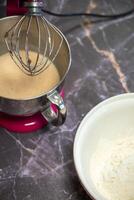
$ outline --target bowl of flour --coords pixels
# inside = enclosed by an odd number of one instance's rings
[[[90,196],[97,200],[134,200],[134,93],[129,93],[112,97],[102,102],[93,108],[85,117],[81,123],[77,131],[74,143],[74,161],[77,173],[83,186]]]

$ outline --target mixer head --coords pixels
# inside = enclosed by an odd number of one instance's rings
[[[11,56],[11,57],[16,64],[22,71],[28,75],[33,76],[37,75],[49,67],[49,66],[56,58],[57,57],[63,42],[63,37],[56,27],[46,20],[42,12],[42,9],[43,5],[42,1],[29,1],[29,0],[25,2],[25,5],[28,9],[28,13],[20,18],[20,20],[6,32],[5,36],[5,40],[7,48]],[[34,55],[33,57],[33,53],[34,51]]]

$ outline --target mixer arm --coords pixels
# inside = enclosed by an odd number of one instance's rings
[[[47,96],[48,100],[54,105],[53,107],[51,107],[50,106],[45,110],[42,112],[42,114],[48,122],[52,123],[54,126],[58,126],[63,124],[65,122],[67,110],[65,105],[63,99],[57,91],[55,90],[54,92],[48,95]],[[54,106],[55,106],[56,106],[55,108]]]

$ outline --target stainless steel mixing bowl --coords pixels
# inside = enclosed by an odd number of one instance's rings
[[[61,33],[63,37],[63,42],[59,52],[58,55],[54,61],[55,66],[56,66],[61,78],[60,82],[50,91],[39,96],[34,97],[29,99],[22,99],[18,100],[14,99],[9,99],[1,96],[0,99],[0,111],[11,115],[22,116],[29,116],[34,114],[38,112],[41,112],[43,116],[47,119],[47,121],[57,126],[63,124],[65,120],[67,111],[63,100],[59,93],[61,90],[63,86],[65,78],[69,70],[71,61],[71,58],[69,45],[64,35]],[[4,39],[5,34],[20,18],[20,16],[11,16],[13,17],[8,17],[1,19],[0,20],[0,55],[1,55],[8,52],[7,51],[6,45]],[[34,51],[35,48],[37,37],[36,33],[32,32],[30,38],[33,42],[31,47]],[[53,33],[55,38],[55,41],[57,41],[57,45],[55,44],[54,48],[57,48],[59,41],[59,39],[56,34],[57,33]],[[52,102],[57,108],[57,113],[55,113],[51,107]],[[23,27],[23,28],[25,33],[27,27]],[[56,29],[60,32],[57,28]]]

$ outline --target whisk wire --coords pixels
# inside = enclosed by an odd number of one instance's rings
[[[50,21],[49,23],[48,21],[49,26],[53,26],[53,28],[57,34],[60,38],[60,42],[57,49],[56,48],[56,52],[54,54],[53,58],[51,58],[52,63],[53,62],[57,56],[61,48],[63,42],[63,38],[59,32],[59,30],[58,32],[54,25],[51,25]],[[53,47],[54,49],[54,40],[53,42]],[[52,54],[53,50],[52,48],[52,52],[51,52]],[[52,36],[52,38],[53,38],[53,37]]]
[[[33,70],[35,70],[37,64],[39,59],[40,53],[41,49],[40,51],[41,45],[41,32],[39,22],[38,16],[36,19],[36,22],[39,34],[38,37],[38,52],[36,62],[34,67]]]
[[[26,64],[28,68],[32,75],[31,62],[29,55],[29,44],[28,46],[29,38],[28,37],[31,24],[32,18],[32,16],[30,16],[28,20],[27,28],[25,42],[25,52],[26,60]]]
[[[5,37],[5,41],[6,45],[11,57],[15,63],[20,69],[24,71],[25,69],[28,73],[30,71],[28,70],[26,65],[23,62],[18,52],[19,46],[19,37],[21,29],[25,19],[25,16],[23,16],[14,26],[10,28],[8,32],[6,32]],[[18,63],[18,61],[21,62],[22,66],[23,66],[24,70],[22,69]],[[17,30],[18,28],[18,32]]]
[[[21,63],[21,65],[18,64],[19,68],[24,71],[25,69],[26,71],[31,73],[31,69],[30,69],[28,64],[26,63],[25,62],[25,61],[22,57],[21,52],[20,54],[21,49],[20,44],[20,40],[22,36],[23,32],[22,34],[22,29],[23,25],[25,25],[26,16],[24,16],[24,21],[23,19],[22,23],[18,24],[18,26],[16,26],[16,29],[14,35],[16,39],[16,43],[13,45],[16,45],[15,47],[13,46],[13,50],[14,50],[13,52],[15,56],[18,60],[19,63]],[[28,25],[31,25],[28,23],[27,27],[28,29]],[[25,52],[26,54],[26,49]],[[27,36],[27,33],[26,34]],[[28,49],[28,46],[27,47]]]

